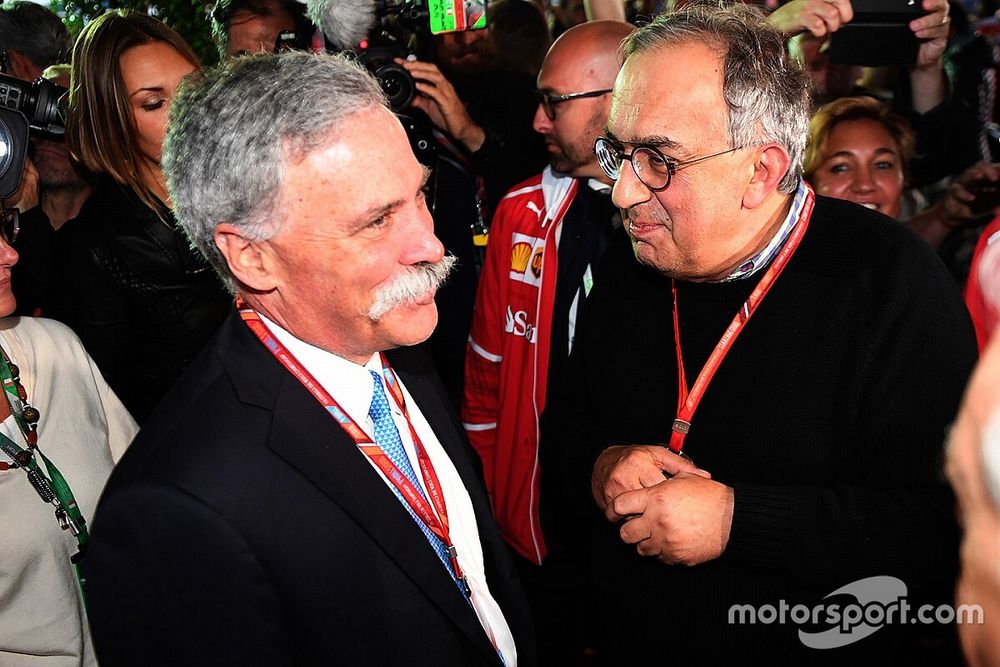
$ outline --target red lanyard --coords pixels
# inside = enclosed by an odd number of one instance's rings
[[[679,328],[679,317],[676,281],[672,280],[673,322],[678,374],[677,418],[673,422],[669,447],[675,454],[683,454],[684,439],[690,430],[693,416],[703,395],[730,348],[775,282],[798,247],[808,226],[814,203],[814,193],[809,188],[796,224],[784,245],[722,335],[698,376],[693,387],[689,392],[684,367]]]
[[[405,476],[382,450],[273,334],[254,309],[238,298],[236,305],[243,320],[264,345],[291,374],[299,380],[304,386],[354,440],[360,450],[381,470],[385,477],[397,490],[413,512],[445,545],[456,579],[469,597],[470,590],[457,558],[457,550],[451,542],[447,509],[439,481],[433,466],[411,421],[399,381],[384,356],[380,353],[383,372],[390,394],[406,419],[428,496],[433,504],[433,510],[419,489]]]

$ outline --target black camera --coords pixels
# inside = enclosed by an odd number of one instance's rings
[[[28,149],[29,134],[34,133],[51,138],[61,138],[65,130],[65,116],[68,94],[68,89],[41,77],[33,82],[25,81],[0,73],[0,199],[12,196],[19,188]]]
[[[370,44],[364,49],[359,51],[357,61],[374,75],[386,96],[390,106],[396,113],[408,108],[416,94],[416,84],[411,74],[393,59],[398,58],[406,59],[411,54],[410,50],[400,44],[391,42],[384,42],[376,44]]]
[[[375,76],[386,94],[392,109],[398,113],[407,109],[417,93],[416,84],[408,71],[394,60],[414,58],[427,61],[433,53],[432,35],[486,28],[488,0],[309,0],[309,15],[326,36],[328,50],[352,52],[365,68]]]
[[[357,50],[357,61],[377,78],[394,112],[399,112],[408,108],[416,94],[416,85],[412,76],[405,68],[394,62],[395,58],[405,59],[411,55],[420,57],[421,46],[420,39],[430,36],[430,16],[427,0],[377,0],[375,4],[376,16],[376,25],[370,36]]]

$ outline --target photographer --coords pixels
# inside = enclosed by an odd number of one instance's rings
[[[473,238],[473,224],[483,233],[500,198],[512,186],[544,168],[548,156],[543,139],[531,129],[536,106],[533,76],[506,66],[504,54],[496,53],[491,35],[485,30],[445,33],[433,36],[433,61],[395,59],[397,63],[413,76],[417,92],[411,107],[424,114],[434,129],[435,158],[429,166],[433,167],[431,207],[436,233],[448,250],[460,259],[453,276],[436,297],[441,319],[429,343],[434,363],[457,409],[462,396],[465,355],[485,237]],[[501,0],[490,5],[490,17],[510,2],[526,4],[523,0]],[[531,7],[540,22],[544,22],[540,12]]]
[[[16,246],[21,259],[11,270],[17,304],[15,314],[38,316],[46,314],[45,307],[51,300],[51,291],[59,288],[59,278],[53,256],[56,232],[68,221],[75,218],[93,191],[94,175],[72,157],[63,139],[32,136],[29,145],[29,158],[25,174],[22,179],[22,193],[34,187],[37,204],[19,203],[13,206],[26,206],[20,216],[20,229]],[[42,76],[65,88],[70,85],[70,69],[68,65],[55,65],[45,70]]]
[[[51,257],[54,231],[75,215],[90,191],[87,173],[70,158],[64,142],[59,138],[31,134],[29,139],[28,154],[19,190],[4,202],[5,207],[20,210],[17,249],[20,259],[11,270],[17,305],[15,313],[21,315],[39,315],[52,265]],[[6,59],[7,67],[5,73],[23,81],[33,81],[43,74],[65,88],[69,85],[69,69],[45,68],[67,60],[71,43],[69,33],[57,15],[33,2],[14,1],[0,5],[0,44]]]
[[[416,80],[418,94],[412,106],[426,114],[434,126],[459,142],[484,180],[487,208],[491,211],[509,187],[543,169],[547,159],[544,143],[532,129],[532,119],[537,106],[534,96],[534,81],[532,75],[509,66],[507,54],[497,52],[490,31],[475,30],[449,33],[434,36],[435,53],[432,62],[397,60]],[[511,3],[529,4],[522,0],[500,0],[489,5],[491,17]],[[535,10],[538,21],[544,24],[544,19],[539,11]]]
[[[217,0],[210,13],[212,35],[220,54],[224,58],[250,53],[270,52],[274,49],[277,39],[282,33],[294,31],[299,40],[306,40],[314,30],[305,15],[305,6],[295,0]]]
[[[14,0],[0,5],[0,47],[3,51],[6,64],[4,71],[11,76],[28,81],[38,78],[46,67],[65,61],[71,44],[68,31],[56,14],[40,5],[26,0]]]

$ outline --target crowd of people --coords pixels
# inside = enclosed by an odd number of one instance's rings
[[[852,659],[1000,665],[1000,336],[1000,124],[991,20],[952,0],[919,0],[920,10],[893,26],[913,47],[905,63],[845,62],[837,38],[861,35],[850,0],[793,0],[761,6],[718,0],[657,5],[604,0],[553,8],[527,0],[490,1],[486,30],[412,34],[407,58],[395,51],[383,64],[414,83],[408,101],[353,53],[337,53],[312,22],[323,9],[290,0],[218,0],[208,15],[221,63],[206,68],[182,36],[153,15],[110,9],[72,39],[57,14],[26,0],[0,4],[3,73],[29,83],[42,76],[68,89],[64,136],[32,130],[20,186],[0,207],[0,514],[9,530],[0,550],[0,665],[282,664],[627,665],[668,659],[679,664],[841,663]],[[905,609],[962,609],[980,616],[908,621]],[[831,601],[863,613],[853,623],[829,616]],[[808,612],[772,622],[764,614],[779,607]]]

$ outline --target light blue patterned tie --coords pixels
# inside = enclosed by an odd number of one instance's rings
[[[373,380],[373,395],[369,413],[373,423],[375,444],[390,458],[396,467],[415,487],[426,500],[426,495],[416,478],[416,474],[408,457],[391,414],[384,388],[379,373],[370,370]],[[417,524],[435,551],[463,595],[467,595],[464,585],[455,576],[444,544],[413,511],[394,485],[389,486]],[[497,648],[497,652],[502,664],[507,665],[502,652]],[[471,605],[471,599],[467,599]]]
[[[406,453],[398,431],[392,417],[386,394],[379,374],[375,371],[370,371],[374,384],[372,400],[369,413],[373,423],[375,444],[386,454],[398,469],[426,499],[426,495],[417,479],[416,474]],[[389,486],[421,530],[454,580],[454,575],[445,545],[416,514],[394,484]]]

